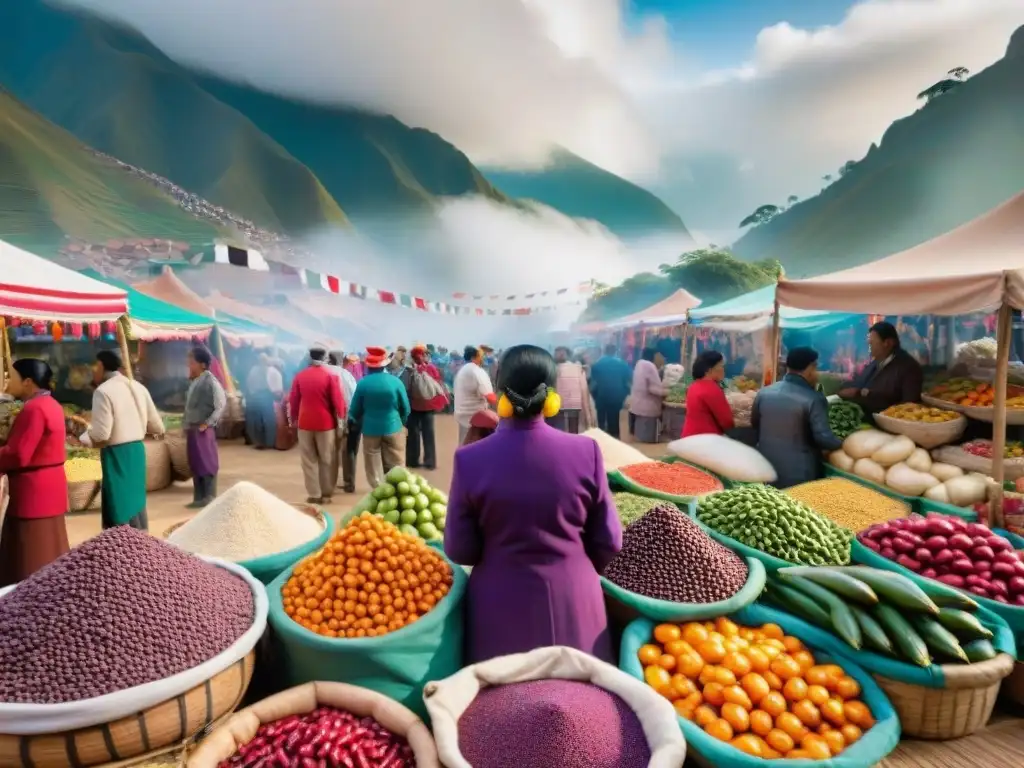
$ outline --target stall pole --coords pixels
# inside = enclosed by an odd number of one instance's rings
[[[0,315],[0,393],[5,392],[7,388],[7,382],[9,378],[10,355],[8,345],[6,320]]]
[[[682,327],[680,350],[680,361],[685,370],[688,366],[687,353],[687,345],[689,336],[691,332],[689,324],[684,324]]]
[[[125,370],[125,374],[130,380],[134,380],[134,373],[127,338],[127,316],[121,316],[116,323],[117,338],[121,356]]]
[[[695,328],[691,334],[691,349],[689,358],[691,361],[696,359],[697,355],[698,337],[698,332]]]
[[[235,394],[235,389],[234,382],[229,368],[222,336],[218,328],[214,328],[212,332],[216,334],[217,348],[217,354],[223,368],[224,372],[227,394]]]
[[[992,448],[993,476],[995,483],[995,492],[991,500],[989,512],[989,522],[991,526],[1003,528],[1003,512],[1002,508],[1003,496],[1004,468],[1003,456],[1005,451],[1007,422],[1006,415],[1007,382],[1009,350],[1011,345],[1012,308],[1004,302],[998,312],[997,331],[997,355],[995,377],[995,388],[993,424],[993,444]]]
[[[777,297],[773,303],[772,328],[770,346],[771,357],[770,366],[771,383],[775,383],[778,379],[778,363],[780,351],[780,324],[781,320],[780,315],[780,306]]]

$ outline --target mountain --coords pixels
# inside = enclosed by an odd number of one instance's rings
[[[555,153],[547,167],[539,171],[484,170],[487,178],[505,192],[515,198],[534,200],[554,208],[570,216],[596,220],[621,237],[657,231],[688,234],[682,219],[668,206],[652,193],[595,165],[572,153],[562,149]]]
[[[748,232],[732,246],[735,253],[745,260],[778,259],[792,278],[839,270],[885,257],[953,229],[987,211],[1024,189],[1024,35],[1024,26],[1014,34],[1004,58],[891,125],[877,146],[816,197],[803,201]]]
[[[294,234],[325,226],[348,226],[349,216],[430,210],[440,196],[474,194],[505,200],[459,150],[432,132],[410,128],[391,117],[310,106],[199,76],[172,62],[140,35],[100,19],[32,0],[0,3],[0,84],[31,108],[100,151],[165,178],[268,229]]]
[[[119,237],[166,238],[204,244],[228,232],[185,212],[173,198],[150,183],[128,173],[111,160],[99,156],[66,131],[40,117],[7,93],[0,89],[0,238],[42,254],[52,253],[68,236],[94,242]]]

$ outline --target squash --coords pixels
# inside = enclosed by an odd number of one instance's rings
[[[938,484],[926,490],[923,496],[925,499],[946,504],[950,503],[949,495],[946,486],[943,484]]]
[[[987,482],[980,477],[968,475],[947,480],[944,484],[951,503],[956,506],[965,507],[970,507],[977,503],[987,501],[988,487]]]
[[[942,462],[933,462],[929,471],[932,474],[942,482],[964,475],[964,472],[960,467]]]
[[[857,476],[870,481],[879,485],[885,484],[886,472],[884,468],[869,458],[861,458],[855,462],[853,469],[853,473]]]
[[[900,462],[890,467],[885,476],[885,484],[890,488],[905,496],[919,496],[927,490],[939,484],[939,480],[930,474],[912,469],[906,463]]]
[[[829,456],[829,463],[837,468],[846,472],[854,472],[855,460],[841,449],[832,452]]]
[[[913,440],[903,435],[899,435],[892,438],[873,453],[870,458],[883,467],[891,467],[899,463],[907,461],[917,448]]]
[[[842,448],[847,454],[856,460],[869,458],[877,451],[893,439],[893,436],[875,429],[867,429],[855,432],[848,436],[844,441]]]
[[[916,448],[908,459],[904,462],[912,469],[919,472],[930,472],[933,463],[930,455],[924,448]]]

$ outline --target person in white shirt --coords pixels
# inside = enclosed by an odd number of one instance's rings
[[[148,531],[146,508],[147,459],[143,442],[147,434],[162,436],[165,432],[163,422],[146,387],[124,375],[123,363],[119,354],[110,349],[98,352],[94,372],[94,381],[97,387],[93,395],[91,425],[79,439],[85,447],[99,446],[104,481],[101,488],[101,524],[104,529],[125,524]]]
[[[473,416],[480,411],[496,404],[497,400],[490,377],[481,365],[483,358],[483,352],[475,346],[466,346],[463,355],[465,363],[456,375],[453,383],[454,407],[455,418],[459,429],[459,445],[461,446],[469,430]]]

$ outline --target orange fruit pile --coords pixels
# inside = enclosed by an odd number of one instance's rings
[[[768,623],[756,629],[739,626],[725,617],[712,622],[693,622],[681,625],[663,624],[656,626],[652,640],[637,652],[647,684],[673,703],[678,715],[700,726],[705,732],[749,755],[769,759],[826,759],[839,754],[875,724],[869,708],[859,699],[860,685],[837,664],[818,664],[810,651],[796,637],[786,636],[778,625]]]
[[[431,610],[448,594],[453,582],[451,566],[418,536],[401,533],[397,527],[369,513],[362,513],[337,532],[323,548],[298,564],[282,589],[282,602],[286,614],[305,628],[320,635],[333,638],[379,637],[407,626]]]

